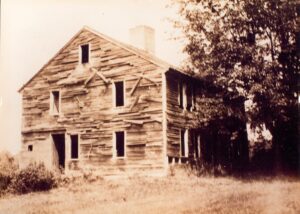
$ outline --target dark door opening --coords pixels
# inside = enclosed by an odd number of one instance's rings
[[[54,145],[53,158],[54,156],[54,165],[58,168],[60,167],[65,168],[65,135],[63,134],[52,134],[52,137]]]

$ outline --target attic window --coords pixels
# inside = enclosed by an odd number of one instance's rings
[[[58,91],[52,91],[50,94],[50,114],[54,115],[58,115],[60,112],[60,92]]]
[[[121,82],[116,82],[114,83],[115,89],[115,105],[116,107],[123,106],[124,106],[124,97],[125,99],[124,94],[125,94],[124,89],[124,81],[119,81]]]
[[[78,146],[79,148],[78,143],[78,135],[71,135],[71,159],[78,159],[78,154],[79,154],[78,150],[79,152]]]
[[[81,63],[84,64],[89,62],[89,44],[84,44],[86,45],[81,45]]]
[[[28,145],[28,151],[31,152],[33,151],[33,145]]]

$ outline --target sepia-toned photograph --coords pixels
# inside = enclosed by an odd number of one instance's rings
[[[107,213],[180,214],[199,213],[210,214],[295,214],[300,213],[300,33],[300,0],[0,0],[0,214],[58,214],[65,213],[92,214]]]

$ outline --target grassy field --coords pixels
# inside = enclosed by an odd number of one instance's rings
[[[118,179],[107,179],[90,182],[79,180],[47,192],[41,192],[22,195],[6,195],[0,199],[0,214],[37,213],[128,213],[228,213],[232,214],[237,213],[300,213],[300,180],[282,178],[251,180],[241,180],[233,178],[218,178],[189,176],[181,172],[177,173],[173,176],[158,178],[148,177],[133,177]]]

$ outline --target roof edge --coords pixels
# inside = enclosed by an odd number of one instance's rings
[[[117,40],[111,37],[101,33],[87,26],[84,26],[83,29],[87,30],[104,39],[118,46],[119,47],[124,49],[139,56],[140,57],[157,65],[163,68],[167,68],[172,66],[171,64],[160,59],[154,55],[149,53],[144,50],[138,48],[129,44],[124,43]]]
[[[85,27],[84,27],[82,28],[73,36],[68,41],[62,48],[60,48],[58,52],[45,63],[38,71],[38,72],[33,75],[26,83],[22,85],[20,89],[18,91],[20,94],[24,88],[40,73],[43,69],[51,63],[53,59],[59,55],[75,38],[84,30],[85,30]]]
[[[177,68],[169,63],[162,60],[155,56],[155,55],[147,53],[147,52],[141,49],[139,49],[131,45],[123,43],[114,39],[95,30],[85,25],[75,34],[75,35],[71,37],[67,43],[61,48],[59,50],[50,60],[39,69],[37,73],[36,73],[24,84],[22,86],[18,91],[20,94],[26,86],[47,66],[52,62],[52,60],[60,54],[82,31],[86,30],[110,42],[118,46],[119,47],[137,55],[145,60],[146,60],[166,70],[164,71],[166,72],[170,69],[176,70],[180,73],[191,76]]]

